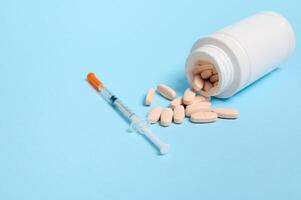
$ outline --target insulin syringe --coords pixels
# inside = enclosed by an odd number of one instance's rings
[[[104,98],[106,100],[116,108],[129,120],[131,124],[131,128],[135,130],[137,132],[144,135],[159,149],[161,154],[163,155],[168,153],[170,149],[170,145],[162,142],[154,135],[143,121],[136,114],[131,111],[114,95],[104,86],[100,80],[98,80],[94,73],[88,73],[87,78],[90,83]]]

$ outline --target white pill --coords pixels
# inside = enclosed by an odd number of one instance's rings
[[[185,118],[185,109],[183,105],[179,105],[175,107],[173,113],[173,118],[174,122],[180,124],[178,123],[182,123],[184,118]]]
[[[149,105],[148,106],[152,104],[154,98],[155,90],[154,88],[149,88],[149,89],[145,98],[145,105]]]
[[[198,113],[193,113],[191,116],[190,121],[196,123],[204,123],[215,122],[217,120],[217,116],[218,116],[216,113],[212,112],[196,112]]]
[[[170,100],[174,99],[176,97],[176,93],[173,89],[168,86],[164,84],[160,84],[157,86],[157,90],[161,95]]]
[[[170,102],[170,107],[174,109],[176,106],[181,105],[182,105],[182,97],[178,97],[174,99]]]
[[[210,82],[213,83],[219,80],[218,74],[214,74],[216,75],[212,75],[210,78]]]
[[[211,64],[205,64],[203,65],[199,65],[194,68],[193,73],[194,74],[199,74],[203,72],[205,70],[212,70],[213,69],[213,65]]]
[[[199,102],[195,104],[192,104],[186,107],[185,114],[185,115],[189,117],[193,113],[199,112],[202,111],[212,111],[211,104],[210,102],[205,101],[203,102]]]
[[[207,79],[211,77],[212,75],[212,70],[210,69],[206,70],[205,70],[200,73],[202,74],[200,74],[202,79]]]
[[[201,77],[200,75],[196,75],[195,77],[194,75],[193,83],[193,87],[196,91],[200,91],[202,89],[204,85],[204,81]]]
[[[149,112],[148,115],[148,119],[149,123],[157,123],[155,122],[159,121],[163,108],[160,106],[155,106],[157,107],[153,107]]]
[[[213,111],[214,112],[218,115],[219,118],[234,119],[238,118],[240,114],[240,112],[238,110],[230,108],[214,108]]]
[[[164,108],[161,114],[160,120],[160,124],[163,126],[169,126],[171,124],[173,116],[173,110],[170,108]]]
[[[195,91],[191,88],[187,88],[184,93],[183,98],[183,103],[186,105],[192,104],[196,95]]]
[[[204,86],[203,90],[206,92],[208,92],[213,86],[211,82],[210,81],[206,81],[204,82]]]

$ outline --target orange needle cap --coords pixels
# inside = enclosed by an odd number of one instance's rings
[[[94,73],[91,72],[87,74],[87,78],[90,84],[97,90],[101,90],[103,87],[103,85],[101,81],[96,77]]]

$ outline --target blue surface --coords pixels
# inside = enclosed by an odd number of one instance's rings
[[[224,3],[216,1],[151,1],[147,2],[135,1],[33,1],[1,0],[0,5],[0,92],[0,200],[119,199],[207,199],[252,200],[281,199],[294,200],[301,199],[301,161],[300,94],[301,78],[300,55],[301,14],[297,1],[253,1],[245,2],[229,0]],[[155,125],[151,127],[158,136],[172,145],[172,153],[166,156],[158,156],[157,151],[140,136],[126,131],[128,125],[85,81],[86,72],[94,71],[112,91],[140,116],[145,116],[149,108],[142,106],[142,100],[147,89],[161,82],[169,84],[180,93],[188,86],[184,74],[184,62],[194,41],[202,36],[261,10],[272,10],[280,12],[290,20],[296,32],[298,46],[293,56],[278,70],[226,101],[214,100],[215,105],[234,107],[242,111],[239,120],[220,120],[213,124],[198,125],[187,122],[166,128]],[[156,96],[155,104],[167,105],[167,101]]]

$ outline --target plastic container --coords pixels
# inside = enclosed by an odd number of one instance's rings
[[[260,12],[223,29],[198,40],[193,46],[189,56],[186,62],[186,73],[189,83],[193,85],[193,72],[200,62],[212,63],[217,72],[219,80],[216,86],[211,90],[207,92],[210,96],[215,96],[221,98],[228,98],[255,81],[273,70],[282,62],[289,57],[295,47],[295,34],[289,22],[282,16],[274,12]]]

